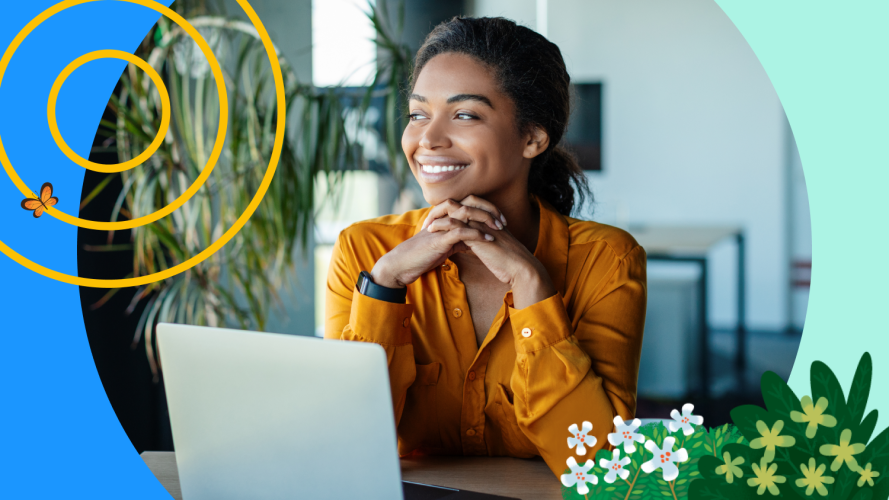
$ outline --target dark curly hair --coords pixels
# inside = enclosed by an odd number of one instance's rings
[[[574,156],[560,144],[568,124],[571,107],[570,79],[559,48],[541,35],[508,19],[498,17],[474,18],[457,16],[436,26],[429,34],[417,52],[409,86],[411,92],[423,67],[435,56],[444,53],[458,53],[470,55],[492,70],[502,92],[515,103],[517,128],[521,134],[536,126],[542,127],[549,135],[550,143],[547,149],[532,161],[529,177],[529,191],[546,200],[563,215],[570,215],[575,205],[575,194],[582,204],[586,197],[592,198],[585,176]]]

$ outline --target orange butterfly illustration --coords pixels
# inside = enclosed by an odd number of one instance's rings
[[[39,199],[27,198],[21,201],[21,205],[23,209],[29,210],[33,210],[33,215],[36,219],[41,216],[46,208],[56,205],[59,200],[57,197],[52,196],[53,192],[53,187],[51,183],[47,182],[42,185],[40,190]]]

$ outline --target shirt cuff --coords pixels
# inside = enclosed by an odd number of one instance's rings
[[[358,336],[378,344],[395,346],[411,344],[411,337],[410,324],[414,306],[410,304],[393,303],[372,298],[362,294],[355,288],[353,292],[353,297],[349,323],[352,331]]]
[[[552,296],[522,309],[514,309],[511,303],[507,304],[510,321],[514,336],[517,351],[526,353],[540,350],[568,338],[572,333],[571,323],[561,295],[557,293]]]

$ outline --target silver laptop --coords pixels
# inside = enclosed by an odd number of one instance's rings
[[[503,498],[495,496],[401,481],[400,466],[385,351],[373,343],[330,341],[306,337],[161,323],[157,327],[159,355],[163,373],[183,500],[302,499],[418,499]]]

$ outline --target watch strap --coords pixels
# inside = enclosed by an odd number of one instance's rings
[[[407,288],[390,288],[374,283],[370,273],[366,271],[361,271],[358,278],[356,286],[360,294],[379,300],[395,303],[406,304],[406,296]]]

